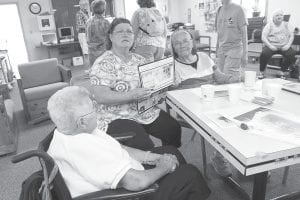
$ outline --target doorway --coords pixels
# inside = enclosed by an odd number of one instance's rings
[[[0,25],[1,29],[0,34],[0,50],[7,50],[11,65],[12,65],[13,72],[18,72],[17,66],[21,63],[25,63],[28,62],[28,55],[25,43],[21,25],[20,18],[17,5],[15,4],[0,4]]]

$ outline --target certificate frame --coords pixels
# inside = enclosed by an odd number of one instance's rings
[[[141,85],[141,87],[145,88],[149,88],[153,90],[153,94],[154,93],[173,84],[174,84],[175,77],[175,73],[174,60],[172,56],[160,60],[142,65],[139,66],[138,69]]]
[[[149,98],[137,101],[137,109],[139,114],[143,113],[156,105],[162,102],[165,98],[168,87],[174,84],[175,76],[175,71],[174,60],[172,56],[153,62],[138,66],[138,70],[140,79],[141,87],[145,88],[149,88],[153,90],[152,94]]]
[[[140,100],[137,103],[137,109],[139,114],[140,114],[148,110],[158,104],[162,102],[166,97],[166,93],[167,89],[165,87],[164,89],[154,92],[148,99]]]

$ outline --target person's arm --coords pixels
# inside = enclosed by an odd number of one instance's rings
[[[213,77],[216,83],[219,84],[227,84],[232,83],[239,82],[241,81],[241,77],[237,76],[234,76],[229,74],[225,74],[219,70],[217,66],[213,66],[214,74],[213,72]]]
[[[141,163],[146,164],[152,165],[156,165],[161,157],[163,155],[161,154],[153,153],[149,151],[144,151],[134,148],[123,145],[121,146],[128,152],[130,156]],[[175,155],[167,154],[165,154],[173,158],[177,166],[179,163]]]
[[[238,27],[241,32],[242,38],[242,56],[241,61],[242,67],[244,67],[245,68],[248,62],[248,43],[247,28],[248,22],[244,11],[240,6],[239,10],[240,9],[237,16]]]
[[[241,28],[242,34],[242,42],[243,46],[242,57],[242,67],[244,67],[245,68],[248,62],[248,41],[247,30],[247,26],[245,25]]]
[[[91,18],[87,21],[86,28],[86,36],[88,45],[90,46],[92,38],[91,32],[92,34],[91,26],[92,28],[91,24],[91,20],[90,22]]]
[[[152,92],[151,89],[142,88],[138,88],[131,90],[127,92],[118,92],[111,90],[112,89],[107,86],[99,85],[92,85],[92,86],[94,97],[98,103],[103,104],[115,105],[118,104],[126,103],[139,100],[140,99],[144,99],[150,96]]]
[[[261,38],[264,44],[268,47],[273,51],[276,51],[277,49],[276,47],[269,42],[268,37],[268,36],[270,32],[270,23],[268,23],[263,29],[262,34],[262,38]]]
[[[148,187],[167,174],[173,172],[176,168],[176,164],[174,160],[168,155],[163,154],[160,158],[155,168],[147,170],[136,170],[132,169],[128,170],[121,180],[118,185],[118,187],[122,187],[128,190],[133,191],[139,191],[144,189]]]
[[[290,24],[288,24],[286,25],[289,30],[290,34],[289,40],[286,45],[285,44],[282,48],[283,51],[287,51],[291,46],[294,40],[294,37],[293,28],[288,25]]]

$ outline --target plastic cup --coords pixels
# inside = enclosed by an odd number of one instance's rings
[[[263,79],[262,82],[262,94],[264,95],[268,95],[268,90],[267,85],[273,82],[272,81],[271,79]]]
[[[211,101],[212,101],[212,100],[214,96],[215,89],[213,85],[207,84],[206,85],[202,85],[201,88],[202,93],[204,100]]]
[[[268,83],[266,87],[267,87],[267,95],[274,98],[276,100],[278,97],[281,91],[282,85],[277,83]]]
[[[237,103],[239,101],[241,93],[241,89],[242,89],[240,85],[229,85],[228,87],[229,101],[232,103]]]
[[[245,75],[244,82],[245,87],[253,87],[255,86],[256,78],[256,72],[254,71],[245,71]]]

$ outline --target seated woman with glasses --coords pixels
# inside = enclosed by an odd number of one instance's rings
[[[91,84],[94,92],[94,96],[99,105],[97,110],[98,118],[98,128],[106,131],[110,134],[116,134],[122,131],[134,131],[137,135],[135,138],[136,142],[130,141],[133,144],[125,144],[134,147],[144,149],[153,147],[153,143],[148,140],[142,140],[138,141],[138,137],[142,135],[149,138],[149,134],[157,138],[161,139],[163,145],[171,145],[177,147],[181,146],[181,128],[177,121],[168,114],[155,106],[140,114],[137,109],[137,101],[151,98],[152,92],[150,88],[142,88],[138,71],[138,66],[146,62],[145,58],[130,51],[133,45],[134,37],[132,27],[129,20],[122,18],[115,18],[111,24],[108,34],[110,43],[107,51],[96,60],[90,71]],[[130,129],[132,125],[136,127]]]
[[[199,52],[196,52],[192,36],[190,33],[184,30],[180,30],[173,33],[171,37],[171,44],[175,61],[175,72],[176,76],[175,81],[175,85],[173,89],[184,89],[189,88],[198,87],[205,84],[225,84],[237,82],[241,81],[241,77],[222,73],[216,66],[211,58],[207,54]],[[215,170],[220,176],[224,177],[231,176],[232,173],[229,164],[223,156],[219,153],[215,152],[212,158],[212,164]]]
[[[49,98],[48,105],[48,110],[51,118],[57,127],[54,132],[53,137],[47,152],[56,162],[68,188],[73,198],[81,195],[106,189],[124,188],[131,191],[139,191],[147,188],[154,183],[158,183],[159,187],[154,195],[154,200],[180,200],[184,199],[189,200],[204,200],[209,196],[210,191],[206,183],[198,169],[191,164],[187,164],[184,158],[176,148],[172,147],[158,147],[145,152],[141,150],[122,145],[112,137],[97,128],[97,123],[93,100],[89,98],[89,93],[85,88],[76,86],[70,86],[58,91]]]
[[[183,89],[186,88],[198,87],[204,84],[213,84],[211,83],[223,84],[239,82],[242,77],[230,75],[222,73],[216,66],[213,60],[206,54],[202,52],[196,52],[195,44],[192,36],[188,31],[180,30],[173,33],[171,37],[171,43],[173,54],[175,60],[176,84],[177,88]]]

